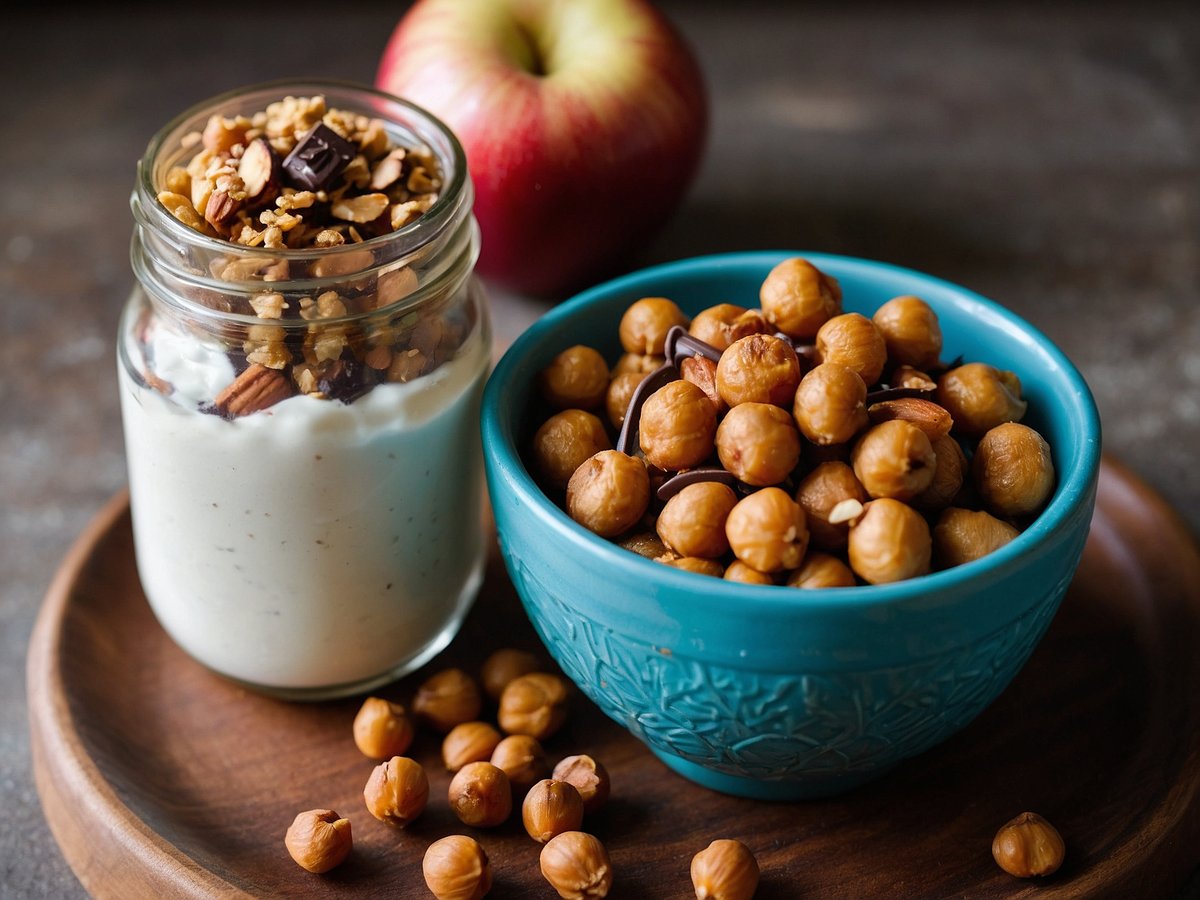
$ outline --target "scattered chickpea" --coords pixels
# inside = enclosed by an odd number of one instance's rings
[[[1022,399],[1020,381],[1014,373],[1002,370],[985,363],[974,362],[961,365],[942,374],[937,382],[936,400],[951,416],[958,431],[970,437],[979,437],[998,424],[1019,421],[1024,415],[1028,404]]]
[[[638,372],[620,372],[613,377],[607,389],[605,401],[605,410],[609,421],[614,429],[621,429],[631,398],[644,377],[646,373]]]
[[[899,296],[888,301],[877,309],[872,319],[885,341],[888,360],[895,365],[908,365],[918,369],[933,368],[937,367],[942,347],[942,333],[935,311],[923,300],[914,296]]]
[[[934,472],[933,477],[928,487],[911,499],[911,505],[922,510],[937,510],[942,509],[953,503],[963,488],[968,465],[966,457],[957,440],[951,434],[934,439],[931,443],[935,458]]]
[[[906,501],[918,495],[929,487],[934,477],[937,461],[930,439],[921,429],[906,421],[895,418],[871,427],[857,442],[851,452],[851,463],[856,477],[868,494],[874,498],[887,497]]]
[[[538,656],[531,652],[513,648],[501,648],[490,654],[484,662],[481,669],[481,680],[485,693],[492,699],[498,701],[508,683],[518,677],[541,669],[541,662]]]
[[[960,508],[950,507],[943,510],[932,532],[934,558],[944,567],[956,566],[985,556],[1007,544],[1019,534],[1016,528],[984,511],[972,511]]]
[[[522,805],[522,818],[525,829],[532,838],[541,844],[562,833],[579,829],[584,815],[584,802],[578,789],[571,783],[550,778],[538,781],[527,792]]]
[[[741,842],[728,838],[714,841],[693,857],[690,870],[696,898],[700,900],[750,900],[757,889],[760,875],[758,864],[752,852]]]
[[[587,410],[597,409],[603,404],[609,381],[609,369],[602,355],[593,348],[582,345],[575,345],[560,352],[539,375],[538,381],[545,399],[556,409],[577,408]]]
[[[550,673],[529,673],[513,680],[505,688],[501,696],[498,714],[499,726],[509,734],[526,734],[541,740],[548,738],[560,728],[566,718],[566,708],[569,692],[565,679]]]
[[[403,706],[377,697],[369,697],[364,701],[353,722],[353,734],[356,745],[363,754],[371,759],[382,760],[401,755],[410,747],[414,736],[413,726]]]
[[[719,351],[723,351],[734,341],[752,334],[770,333],[771,328],[761,313],[756,310],[750,310],[734,304],[722,303],[705,309],[693,318],[688,330],[691,335],[705,342]]]
[[[883,584],[902,580],[927,573],[930,568],[932,543],[928,525],[921,515],[903,502],[889,498],[881,498],[866,503],[862,514],[852,525],[849,533],[848,552],[850,566],[856,575],[871,584]]]
[[[460,821],[469,826],[486,828],[498,826],[508,819],[512,809],[512,793],[509,781],[503,770],[489,762],[478,761],[466,764],[455,774],[450,783],[448,793],[449,805]]]
[[[381,821],[398,826],[405,826],[423,812],[427,804],[429,788],[428,778],[422,766],[411,758],[397,756],[375,767],[368,780],[363,793],[365,803],[372,815]]]
[[[528,735],[514,734],[504,738],[493,751],[490,762],[505,772],[514,791],[521,792],[527,791],[532,785],[550,774],[550,768],[542,744],[535,738]]]
[[[567,757],[560,761],[554,768],[552,776],[554,780],[566,782],[574,786],[582,798],[584,813],[589,815],[595,813],[606,804],[611,790],[611,782],[606,767],[589,755],[582,754]]]
[[[806,589],[818,589],[856,586],[857,582],[851,569],[837,557],[820,551],[808,551],[800,568],[793,570],[784,582],[791,587]]]
[[[480,721],[473,721],[456,725],[443,739],[442,752],[443,763],[448,771],[457,771],[468,763],[488,760],[503,737],[498,730],[488,723]]]
[[[451,835],[434,842],[425,852],[422,867],[426,885],[437,900],[481,900],[491,889],[493,878],[491,866],[486,853],[477,841],[466,835]]]
[[[583,463],[570,478],[567,487],[566,500],[568,513],[574,520],[595,533],[604,537],[614,537],[628,530],[639,522],[651,502],[649,478],[644,462],[616,450],[606,450],[596,454]]]
[[[541,850],[539,861],[542,875],[564,900],[598,900],[607,896],[612,886],[613,874],[608,855],[602,843],[592,835],[577,831],[569,831],[552,838]]]
[[[414,712],[423,718],[436,730],[443,733],[449,732],[456,725],[477,719],[482,709],[482,700],[478,686],[474,679],[461,669],[452,668],[436,673],[419,686],[413,702]]]
[[[312,873],[321,874],[329,871],[342,863],[351,852],[353,843],[350,821],[334,811],[326,809],[313,809],[298,814],[286,832],[284,842],[288,853],[299,866]]]
[[[992,844],[992,853],[995,860],[1002,869],[1012,875],[1023,878],[1051,875],[1061,867],[1065,854],[1065,845],[1059,832],[1045,819],[1036,813],[1024,812],[1003,825],[996,834]]]
[[[639,427],[639,445],[648,463],[664,470],[676,470],[699,465],[711,455],[717,426],[715,408],[702,389],[689,381],[681,379],[666,384],[648,397],[642,409]]]
[[[866,383],[857,372],[836,362],[826,362],[815,367],[802,378],[795,394],[792,408],[794,420],[805,438],[817,445],[841,444],[849,441],[868,424],[868,415],[865,404],[867,389]]]

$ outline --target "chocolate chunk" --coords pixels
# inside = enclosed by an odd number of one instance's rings
[[[343,357],[334,361],[318,380],[317,389],[330,400],[336,400],[349,404],[369,391],[379,381],[380,373],[360,363],[356,359]]]
[[[928,388],[890,387],[884,385],[873,391],[868,392],[865,399],[865,405],[869,407],[874,404],[904,398],[927,398],[935,391],[934,387]]]
[[[294,148],[283,162],[284,171],[292,186],[301,189],[319,191],[327,187],[355,156],[355,147],[330,128],[322,123],[313,128]]]
[[[668,479],[659,486],[656,493],[658,499],[662,501],[668,500],[684,488],[693,484],[710,481],[715,481],[723,483],[732,488],[738,489],[740,481],[731,473],[723,468],[712,466],[682,471]]]
[[[681,326],[675,325],[668,330],[665,340],[665,355],[668,361],[678,367],[681,358],[700,356],[719,363],[721,351],[704,341],[691,335]]]

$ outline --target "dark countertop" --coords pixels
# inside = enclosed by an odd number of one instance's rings
[[[968,286],[1012,308],[1054,339],[1078,365],[1098,398],[1107,449],[1168,498],[1194,532],[1200,532],[1200,51],[1200,10],[1181,5],[1015,6],[967,12],[962,4],[830,5],[679,3],[664,6],[696,47],[711,86],[713,119],[706,161],[688,200],[664,232],[625,268],[701,253],[752,248],[794,248],[849,253],[921,269]],[[5,315],[0,349],[0,655],[0,897],[83,896],[46,827],[31,778],[24,692],[25,649],[39,604],[59,560],[84,525],[125,479],[113,357],[117,315],[131,287],[128,198],[136,161],[152,133],[178,111],[226,88],[286,76],[329,76],[368,82],[401,4],[344,3],[335,9],[303,3],[168,12],[148,5],[115,13],[55,4],[54,14],[8,13],[2,71],[8,95],[0,151],[0,280]],[[543,302],[494,291],[498,339],[508,341],[546,307]]]

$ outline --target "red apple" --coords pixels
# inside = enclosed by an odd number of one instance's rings
[[[375,82],[380,88],[422,106],[446,122],[463,144],[476,191],[475,211],[482,233],[481,274],[518,291],[551,297],[605,274],[663,225],[690,185],[702,153],[707,126],[707,98],[699,67],[686,44],[660,12],[641,0],[421,0],[400,19],[384,52]]]

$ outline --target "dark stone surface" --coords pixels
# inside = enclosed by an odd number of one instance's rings
[[[713,128],[706,161],[683,210],[630,267],[699,253],[749,248],[808,248],[879,258],[960,282],[1015,309],[1061,345],[1090,382],[1103,414],[1106,448],[1169,498],[1195,532],[1200,527],[1200,11],[1180,4],[963,6],[676,2],[665,7],[698,49],[713,92]],[[186,107],[237,85],[297,74],[368,81],[402,4],[301,4],[288,9],[124,7],[119,11],[56,5],[52,14],[23,9],[6,15],[4,137],[0,145],[0,272],[4,317],[0,341],[0,705],[0,896],[57,898],[83,895],[45,827],[30,774],[23,669],[28,634],[53,571],[75,535],[125,479],[112,345],[120,308],[130,288],[128,199],[136,161],[155,129]],[[498,338],[508,341],[546,307],[536,300],[494,292]]]

